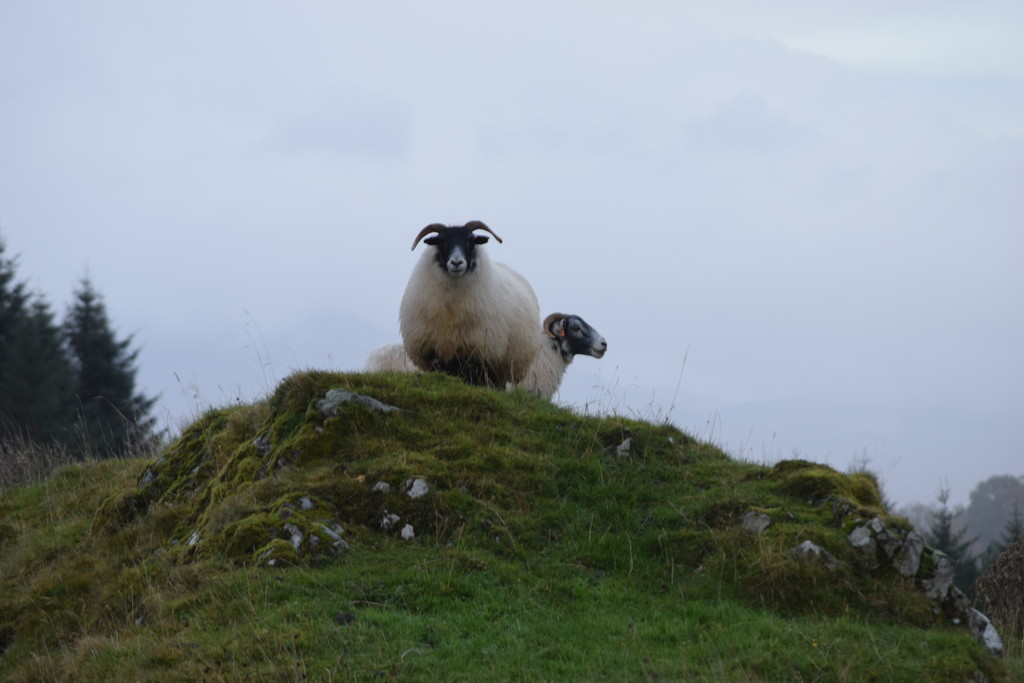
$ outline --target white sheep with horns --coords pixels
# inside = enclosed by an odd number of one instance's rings
[[[506,388],[510,390],[517,386],[542,398],[551,399],[558,390],[568,367],[576,355],[588,355],[600,359],[607,350],[607,342],[598,332],[578,315],[554,313],[545,318],[540,336],[541,348],[523,379],[516,385],[508,384]],[[409,357],[401,343],[394,343],[376,349],[369,354],[365,368],[369,372],[415,372],[419,370]]]
[[[490,239],[474,231],[487,231],[500,243],[502,239],[481,221],[472,221],[463,226],[428,225],[415,238],[412,250],[422,241],[430,246],[414,267],[401,302],[399,320],[405,350],[415,366],[423,370],[439,370],[461,377],[470,383],[503,387],[508,383],[517,383],[524,378],[540,347],[536,326],[540,318],[537,297],[526,279],[506,265],[491,261],[481,246]]]

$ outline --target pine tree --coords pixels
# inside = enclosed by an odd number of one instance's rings
[[[1019,504],[1015,501],[1013,507],[1013,511],[1004,528],[1003,535],[1000,543],[1001,547],[1001,552],[1013,544],[1024,539],[1024,515],[1021,510]]]
[[[932,524],[925,536],[925,540],[929,545],[954,559],[957,563],[954,575],[954,584],[973,600],[975,592],[975,583],[979,575],[978,558],[971,555],[969,549],[975,538],[965,539],[966,529],[953,532],[953,522],[960,512],[949,509],[948,501],[950,493],[948,487],[943,487],[939,492],[937,499],[940,505],[935,511]]]
[[[25,290],[25,284],[16,280],[16,260],[4,258],[5,244],[0,237],[0,422],[0,429],[16,427],[11,416],[11,407],[17,405],[19,398],[12,389],[16,364],[13,357],[14,351],[19,342],[19,337],[28,317],[28,296]]]
[[[139,350],[130,350],[132,336],[117,341],[111,327],[104,302],[87,276],[81,282],[64,323],[75,375],[75,392],[86,456],[110,457],[122,454],[132,445],[146,442],[152,438],[154,420],[149,414],[156,400],[135,392],[136,361]]]
[[[1024,515],[1021,510],[1019,504],[1015,501],[1013,505],[1013,512],[1004,525],[1001,538],[991,543],[982,555],[981,560],[981,573],[985,575],[989,574],[992,566],[996,559],[1011,545],[1018,541],[1024,540]]]
[[[47,441],[64,437],[73,423],[72,380],[70,363],[60,328],[56,325],[47,305],[41,296],[29,297],[24,283],[16,280],[16,261],[3,258],[4,244],[0,239],[0,439],[14,438]]]
[[[11,350],[12,371],[8,376],[8,388],[17,403],[8,407],[8,415],[12,423],[20,429],[21,435],[40,442],[63,441],[69,437],[75,420],[72,368],[61,330],[56,324],[47,304],[38,296],[31,302],[28,314],[18,332],[17,339]]]

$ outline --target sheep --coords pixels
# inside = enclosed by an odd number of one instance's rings
[[[481,221],[472,221],[463,226],[428,225],[415,237],[412,250],[422,241],[433,248],[425,252],[414,267],[400,305],[400,328],[406,353],[417,367],[424,370],[440,370],[460,377],[472,384],[503,386],[522,381],[540,347],[535,325],[540,318],[537,298],[527,279],[504,264],[492,262],[480,246],[490,240],[487,236],[474,234],[476,230],[489,232],[500,244],[502,239]]]
[[[570,314],[553,313],[543,321],[543,347],[536,357],[526,376],[518,385],[539,397],[550,399],[557,392],[566,371],[575,356],[579,354],[587,355],[600,359],[607,351],[607,342],[598,332],[579,316]]]
[[[557,392],[568,366],[577,353],[601,358],[607,350],[607,342],[598,332],[578,315],[554,313],[545,318],[540,336],[542,347],[525,376],[518,384],[507,384],[506,389],[510,390],[518,386],[539,397],[549,399]],[[373,372],[416,372],[418,368],[409,357],[401,343],[395,343],[373,350],[368,357],[365,370]]]
[[[413,373],[419,370],[406,352],[403,343],[394,343],[374,349],[368,356],[365,367],[367,372],[384,372],[388,371]]]

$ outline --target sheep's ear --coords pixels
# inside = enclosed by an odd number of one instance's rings
[[[556,313],[547,317],[544,322],[544,330],[547,336],[552,339],[565,338],[565,328],[566,320],[563,314]]]
[[[424,244],[431,245],[431,246],[435,245],[439,242],[439,238],[437,237],[429,237],[423,240],[422,240]]]
[[[484,244],[488,242],[490,238],[486,236],[480,236],[474,235],[473,239],[475,244],[478,245]]]

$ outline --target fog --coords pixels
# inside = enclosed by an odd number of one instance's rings
[[[895,503],[928,502],[948,482],[954,502],[964,502],[974,484],[994,474],[1024,475],[1019,429],[1024,397],[1024,49],[1010,27],[1024,25],[1024,6],[1012,2],[867,4],[838,8],[808,2],[758,3],[523,3],[500,8],[457,2],[340,6],[335,3],[41,3],[0,5],[0,232],[29,284],[61,313],[82,277],[92,278],[120,335],[135,335],[141,390],[160,397],[159,417],[175,430],[207,406],[259,398],[295,369],[359,370],[373,347],[398,340],[398,306],[413,262],[412,238],[427,223],[483,220],[505,240],[487,245],[491,258],[512,265],[532,282],[543,312],[579,313],[608,339],[604,359],[577,358],[556,400],[581,411],[666,420],[743,458],[768,463],[795,455],[843,469],[867,463]]]

